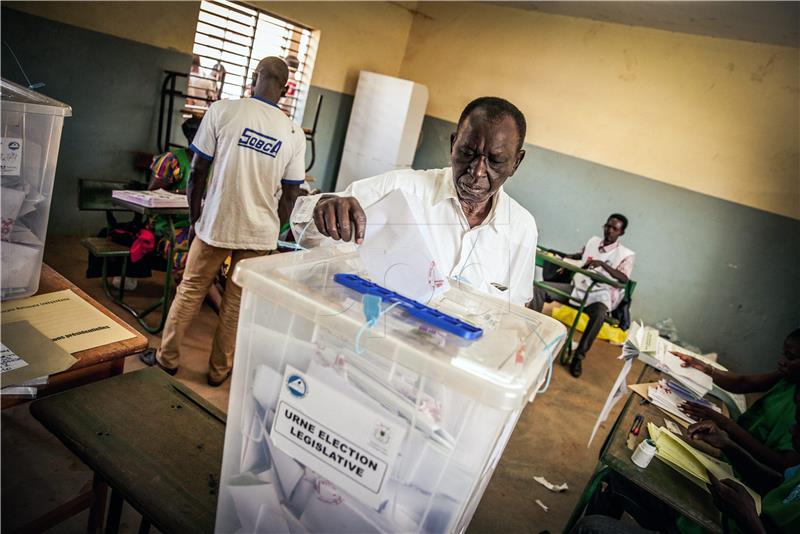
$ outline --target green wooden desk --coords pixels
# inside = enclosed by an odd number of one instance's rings
[[[663,427],[666,414],[649,402],[641,403],[642,398],[631,392],[626,403],[610,432],[601,451],[598,465],[576,506],[564,531],[568,532],[580,518],[593,493],[597,488],[602,478],[611,470],[617,473],[711,532],[721,533],[721,514],[713,504],[710,494],[657,458],[654,458],[646,469],[639,468],[631,460],[632,450],[628,449],[626,444],[629,431],[637,414],[641,414],[644,418],[643,428],[646,429],[648,421]],[[646,366],[638,382],[655,382],[666,376],[650,366]],[[637,444],[648,437],[648,433],[644,430],[638,435]]]
[[[124,498],[143,516],[140,532],[147,532],[151,523],[163,533],[211,533],[214,529],[217,498],[225,429],[225,415],[158,368],[148,368],[70,390],[32,403],[30,413],[95,472],[95,497],[90,515],[89,531],[98,531],[103,519],[105,503],[105,483],[112,488],[106,532],[117,532]]]
[[[147,218],[154,216],[162,216],[168,221],[168,233],[166,237],[169,242],[170,252],[167,256],[167,260],[164,284],[162,296],[155,303],[140,312],[124,302],[124,291],[125,273],[123,269],[118,295],[113,293],[110,288],[104,271],[102,282],[104,290],[108,297],[117,304],[133,315],[146,331],[153,334],[162,332],[173,297],[174,278],[173,273],[173,251],[175,247],[176,234],[173,222],[174,216],[189,216],[189,208],[152,208],[143,206],[124,200],[113,198],[112,205],[140,214]],[[151,325],[146,322],[146,316],[159,309],[161,310],[161,317],[158,323]]]
[[[621,289],[625,289],[626,285],[602,275],[595,271],[583,269],[562,259],[550,254],[550,250],[539,247],[536,253],[536,263],[548,262],[575,273],[583,274],[592,280],[588,289],[584,294],[583,298],[579,300],[575,298],[570,294],[550,286],[545,281],[535,281],[534,285],[549,292],[559,295],[568,299],[576,304],[578,308],[577,313],[573,322],[569,329],[567,339],[561,351],[560,360],[562,364],[569,364],[572,357],[572,342],[579,320],[584,309],[589,295],[597,283],[609,285]]]

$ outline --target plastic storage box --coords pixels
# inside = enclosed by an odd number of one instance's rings
[[[362,274],[360,259],[352,244],[254,259],[239,263],[233,280],[244,287],[229,405],[216,524],[216,532],[464,532],[524,407],[544,382],[552,358],[562,346],[566,327],[553,319],[464,287],[453,287],[429,306],[484,330],[482,336],[472,341],[453,337],[395,307],[385,310],[371,328],[366,325],[362,295],[333,280],[338,273]]]
[[[38,289],[39,280],[54,180],[64,117],[71,116],[71,107],[1,78],[0,80],[0,112],[2,122],[1,157],[0,164],[2,236],[0,258],[2,275],[1,288],[2,300],[33,295]]]

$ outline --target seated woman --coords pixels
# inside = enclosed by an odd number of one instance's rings
[[[793,465],[800,464],[800,453],[793,449],[789,430],[794,423],[795,401],[795,392],[800,381],[800,328],[790,333],[784,341],[782,358],[776,370],[761,374],[740,374],[720,370],[690,356],[676,353],[684,362],[684,366],[694,367],[711,376],[717,386],[733,393],[766,393],[735,421],[706,407],[691,402],[683,404],[681,409],[696,420],[712,420],[736,442],[762,463],[776,470],[781,471]]]
[[[690,440],[700,440],[723,451],[746,484],[762,496],[760,517],[753,499],[740,483],[730,479],[718,480],[709,472],[710,483],[708,487],[716,507],[723,513],[724,532],[773,533],[789,533],[800,532],[800,464],[779,472],[761,464],[713,421],[705,420],[690,426],[688,433]],[[575,534],[627,533],[640,534],[659,532],[694,532],[702,529],[685,519],[677,517],[677,512],[613,472],[605,479],[606,485],[604,490],[595,494],[587,510],[587,516],[577,523],[571,532]],[[792,411],[791,443],[794,450],[800,452],[800,407]],[[623,512],[628,512],[641,526],[618,521]],[[794,400],[797,407],[797,395]]]
[[[800,532],[800,462],[781,471],[773,470],[756,459],[731,438],[729,434],[712,421],[704,420],[689,427],[688,435],[691,440],[701,440],[721,450],[730,461],[745,482],[756,492],[763,496],[761,513],[759,518],[754,501],[741,484],[729,479],[720,481],[710,475],[711,483],[709,487],[715,504],[729,521],[726,531],[755,533],[788,532]],[[789,431],[790,444],[795,452],[800,452],[800,406],[796,405],[800,394],[796,393],[793,398],[796,406],[792,414],[793,423]]]

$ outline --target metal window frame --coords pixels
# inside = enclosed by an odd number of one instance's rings
[[[244,82],[241,86],[226,83],[227,88],[239,87],[239,98],[244,97],[252,73],[253,51],[256,47],[256,37],[259,31],[266,31],[273,35],[270,29],[290,32],[288,37],[279,37],[282,41],[281,49],[285,58],[301,45],[302,39],[299,34],[307,32],[313,35],[314,29],[289,20],[256,7],[233,0],[201,0],[198,22],[223,32],[223,36],[210,34],[195,27],[193,46],[200,46],[220,52],[218,58],[199,53],[198,56],[211,61],[222,62],[222,54],[228,54],[240,60],[230,64],[244,69]],[[300,95],[308,96],[310,88],[310,74],[307,70],[311,62],[307,58],[316,56],[317,42],[312,38],[306,40],[305,60],[299,61],[298,68],[290,67],[290,79],[297,82],[296,92],[294,96],[283,98],[280,103],[282,108],[286,109],[293,118],[297,116]],[[229,17],[231,13],[254,19],[250,27],[250,36],[233,29],[227,28],[201,18],[202,13],[243,26],[249,26],[236,18]],[[197,41],[199,35],[222,42],[222,48]],[[248,50],[248,56],[225,49],[228,42],[234,45]],[[228,32],[248,41],[248,45],[225,38],[224,32]],[[207,3],[226,13],[225,16],[208,9]],[[295,72],[300,72],[300,80],[295,80],[294,76]]]

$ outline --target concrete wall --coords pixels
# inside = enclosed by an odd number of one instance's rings
[[[478,95],[498,94],[517,104],[529,119],[528,141],[534,145],[741,204],[800,219],[800,52],[793,48],[683,34],[476,3],[419,3],[400,74],[430,87],[429,115],[454,122],[466,102]]]
[[[311,83],[317,87],[354,95],[359,70],[366,70],[394,76],[399,74],[414,16],[409,6],[416,2],[284,2],[254,1],[249,4],[319,31],[320,41]],[[200,2],[57,2],[5,1],[5,6],[52,20],[154,46],[191,54]]]
[[[1,16],[3,41],[11,45],[32,82],[45,82],[42,93],[72,106],[73,116],[65,119],[61,142],[48,230],[50,235],[93,235],[106,223],[103,214],[77,211],[78,180],[82,178],[116,180],[141,178],[132,165],[136,151],[152,152],[156,151],[156,135],[160,89],[165,69],[188,71],[191,63],[190,55],[78,28],[4,8]],[[1,76],[26,86],[25,80],[5,45],[2,50]]]

